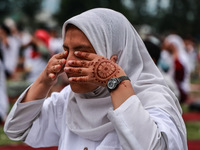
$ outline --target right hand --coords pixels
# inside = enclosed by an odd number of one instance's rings
[[[80,60],[70,60],[67,62],[68,66],[64,68],[64,70],[67,74],[69,78],[69,82],[80,83],[90,83],[100,86],[106,87],[108,80],[115,77],[124,76],[126,75],[122,68],[118,65],[115,63],[117,59],[117,56],[113,55],[110,60],[102,56],[92,53],[77,51],[73,54]]]
[[[44,81],[49,84],[52,85],[56,83],[57,81],[58,76],[64,71],[63,69],[66,63],[66,59],[68,55],[68,53],[69,52],[65,51],[64,52],[53,55],[50,59],[47,65],[42,74],[43,78],[43,82]]]

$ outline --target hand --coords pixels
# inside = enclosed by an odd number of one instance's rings
[[[106,85],[109,79],[112,78],[121,76],[125,74],[121,67],[116,64],[114,60],[116,59],[116,56],[114,57],[110,60],[102,56],[92,53],[90,53],[77,51],[73,54],[78,58],[80,58],[80,60],[69,60],[67,63],[69,67],[65,67],[64,70],[67,74],[69,79],[69,82],[89,82],[97,85],[100,86],[106,87]]]
[[[52,56],[47,65],[44,71],[43,72],[43,78],[46,82],[47,80],[47,83],[54,84],[57,80],[57,78],[63,71],[64,73],[63,69],[65,65],[67,56],[68,56],[68,52],[66,51],[61,53],[56,54],[53,56]]]

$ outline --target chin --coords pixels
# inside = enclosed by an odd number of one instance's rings
[[[87,93],[92,91],[96,89],[98,86],[90,84],[82,84],[74,83],[70,83],[71,88],[73,92],[78,93]]]

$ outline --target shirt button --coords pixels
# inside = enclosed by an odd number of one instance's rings
[[[84,150],[88,150],[87,146],[86,148],[85,146]]]

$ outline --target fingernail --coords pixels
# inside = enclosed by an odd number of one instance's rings
[[[68,62],[69,65],[73,63],[72,59],[71,61],[70,59]]]
[[[66,61],[65,59],[62,59],[62,62],[63,64],[67,62]]]
[[[80,52],[77,51],[75,51],[74,54],[76,55]]]

